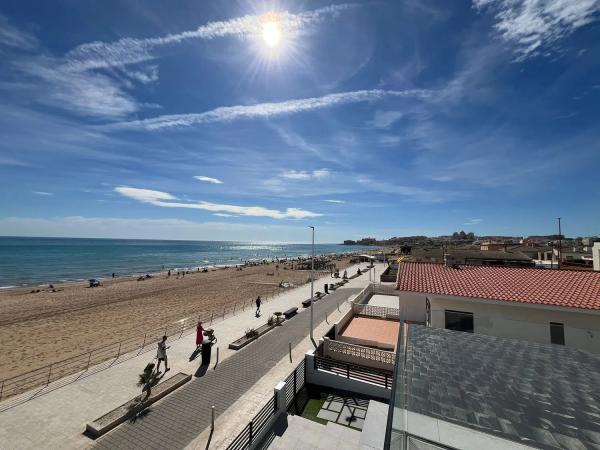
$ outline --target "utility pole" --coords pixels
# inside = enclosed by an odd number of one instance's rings
[[[558,223],[559,240],[558,255],[558,268],[560,271],[561,266],[562,250],[562,240],[561,221],[561,217],[557,217]]]
[[[314,246],[314,242],[315,226],[309,226],[312,230],[312,247],[311,270],[311,291],[310,314],[310,338],[315,348],[318,348],[313,336],[313,316],[314,294],[314,261],[315,255]]]

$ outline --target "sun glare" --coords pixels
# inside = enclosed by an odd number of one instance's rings
[[[266,46],[270,48],[274,48],[278,47],[281,41],[281,27],[278,21],[270,20],[263,23],[262,28],[262,38]]]

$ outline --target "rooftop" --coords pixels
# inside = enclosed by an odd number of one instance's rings
[[[530,343],[518,340],[432,328],[409,324],[406,362],[403,378],[397,380],[398,386],[406,386],[407,396],[395,394],[397,399],[407,398],[404,408],[410,411],[443,420],[538,448],[597,448],[600,444],[600,393],[597,388],[600,382],[600,356],[562,346]]]
[[[534,269],[530,268],[461,265],[454,267],[447,267],[442,264],[405,262],[400,267],[397,286],[400,291],[407,291],[518,302],[595,310],[600,310],[600,273],[579,271]]]
[[[395,350],[399,332],[399,322],[395,321],[368,317],[353,317],[351,321],[338,338],[338,340],[354,344],[380,348],[388,350]]]

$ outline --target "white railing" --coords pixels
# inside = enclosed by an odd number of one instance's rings
[[[393,369],[395,362],[395,352],[389,351],[338,341],[328,339],[324,337],[323,346],[323,356],[332,358],[339,361],[347,362],[366,365],[372,367],[383,369]]]

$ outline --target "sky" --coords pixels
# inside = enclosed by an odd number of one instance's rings
[[[51,2],[3,0],[0,9],[0,235],[309,242],[311,225],[316,227],[316,242],[337,242],[369,236],[440,235],[463,229],[479,235],[525,235],[554,233],[559,215],[567,236],[600,235],[600,0],[401,0],[348,3],[328,1],[165,1],[59,0]]]

